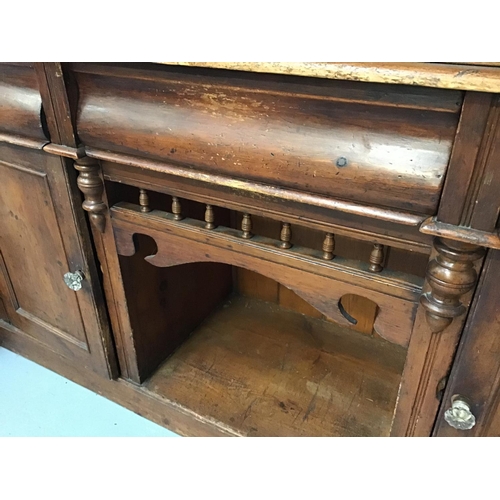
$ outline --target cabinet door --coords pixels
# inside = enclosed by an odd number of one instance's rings
[[[114,375],[114,355],[99,283],[84,217],[74,185],[74,173],[64,159],[38,151],[0,143],[0,333],[7,335],[26,335],[59,354],[108,377]],[[81,290],[75,291],[67,286],[63,278],[65,273],[82,272]]]
[[[500,278],[500,250],[490,250],[485,261],[480,280],[449,378],[434,431],[435,436],[500,436],[500,300],[498,292],[498,285]],[[466,428],[474,424],[470,429],[455,429],[446,422],[445,414],[452,406],[452,400],[458,401],[459,406],[463,401],[469,407],[456,408],[455,417],[452,412],[448,412],[448,419],[457,418],[452,422],[467,420],[458,424]]]

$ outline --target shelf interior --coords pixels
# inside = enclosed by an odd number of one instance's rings
[[[405,349],[373,336],[368,336],[325,320],[308,316],[273,303],[233,293],[211,314],[153,374],[144,384],[144,389],[196,412],[200,417],[216,421],[238,434],[252,436],[385,436],[389,435],[406,353]]]

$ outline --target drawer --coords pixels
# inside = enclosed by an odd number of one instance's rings
[[[77,122],[80,138],[86,146],[165,162],[207,172],[349,201],[424,214],[434,214],[437,208],[456,130],[463,97],[461,92],[453,91],[270,75],[255,75],[222,71],[199,69],[162,67],[158,69],[130,70],[114,66],[71,65],[79,90]]]
[[[42,102],[35,70],[31,65],[18,63],[14,64],[2,63],[0,70],[0,134],[6,134],[44,142],[48,142],[43,127],[43,119]]]

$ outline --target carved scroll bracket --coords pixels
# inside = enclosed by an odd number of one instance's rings
[[[104,185],[100,173],[100,167],[97,160],[85,156],[75,161],[75,168],[80,172],[77,179],[78,186],[84,195],[85,199],[81,207],[89,213],[90,221],[99,232],[103,233],[105,229],[106,221],[105,215],[107,211],[107,206],[103,201]]]
[[[426,311],[426,316],[429,327],[433,333],[439,333],[449,326],[454,318],[466,313],[466,308],[460,301],[461,297],[474,288],[477,278],[477,274],[473,263],[484,255],[484,248],[474,245],[436,238],[434,245],[438,255],[429,263],[426,276],[431,290],[421,296],[421,302]]]

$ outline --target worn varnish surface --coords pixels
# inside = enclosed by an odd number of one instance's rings
[[[328,208],[332,205],[337,206],[332,199],[322,196],[306,194],[294,191],[294,199],[281,198],[282,190],[269,185],[268,194],[256,193],[257,185],[249,182],[242,191],[240,182],[232,181],[224,185],[218,185],[212,182],[199,182],[193,179],[178,178],[178,167],[167,174],[164,163],[134,159],[128,163],[125,156],[88,149],[89,156],[110,160],[101,162],[105,179],[115,182],[175,195],[204,203],[210,203],[242,212],[250,212],[254,215],[262,215],[280,222],[286,221],[328,232],[350,236],[354,238],[412,250],[422,253],[430,253],[432,238],[420,232],[418,227],[427,217],[378,207],[372,207],[346,202],[342,202],[358,209],[355,214]],[[182,168],[187,173],[192,174],[194,169]],[[322,206],[311,204],[311,196],[316,203],[321,202]]]
[[[403,84],[452,89],[492,92],[500,92],[500,72],[499,63],[479,63],[475,62],[458,64],[454,63],[447,64],[429,63],[359,63],[311,62],[211,62],[171,62],[162,64],[218,68],[234,70],[297,75],[322,78],[386,83],[391,84]]]
[[[79,216],[74,216],[72,209],[72,192],[65,173],[66,166],[62,159],[36,151],[0,144],[0,294],[7,316],[4,328],[18,328],[59,354],[87,366],[105,376],[109,376],[113,368],[112,350],[101,297],[96,287],[97,277],[93,262],[88,262],[89,254],[84,247],[84,240],[79,232],[83,222]],[[81,270],[85,276],[81,289],[77,292],[69,289],[63,281],[63,274]]]
[[[0,174],[2,181],[2,190],[0,190],[0,204],[2,216],[0,243],[3,256],[5,277],[12,283],[17,312],[32,319],[36,318],[50,328],[73,341],[82,348],[87,349],[87,341],[81,318],[67,314],[68,310],[78,312],[77,295],[68,289],[61,276],[70,269],[64,246],[63,236],[59,230],[47,172],[5,164],[0,161]],[[42,240],[44,245],[40,247]]]
[[[144,258],[152,252],[151,246],[155,246],[152,240],[141,237],[139,253],[130,258],[121,258],[120,262],[129,310],[134,340],[135,353],[141,380],[150,375],[157,366],[181,344],[189,334],[218,304],[230,292],[232,279],[230,266],[215,263],[207,264],[194,264],[160,269],[147,263]]]
[[[42,118],[42,102],[36,74],[33,66],[26,64],[14,65],[4,63],[0,65],[0,132],[19,137],[47,142],[47,137],[43,129]]]
[[[451,371],[434,431],[436,436],[496,436],[500,436],[500,303],[498,293],[498,281],[500,277],[500,250],[493,250],[488,253],[478,287],[464,331],[453,368]],[[444,413],[451,405],[451,397],[456,394],[465,397],[470,403],[472,412],[476,418],[476,424],[471,430],[463,431],[454,429],[444,421]]]
[[[411,89],[395,87],[389,92],[382,86],[318,80],[228,77],[219,73],[201,76],[172,71],[138,71],[132,78],[120,68],[94,67],[76,67],[79,96],[77,123],[80,138],[86,145],[111,151],[166,160],[208,171],[324,195],[427,214],[435,213],[449,158],[462,98],[461,92],[446,92],[436,89]]]
[[[190,408],[196,408],[201,415],[220,421],[244,435],[265,436],[381,436],[389,434],[404,357],[404,349],[342,329],[329,323],[286,310],[265,302],[234,296],[197,329],[190,339],[162,366],[146,384],[148,390]]]
[[[460,119],[450,159],[450,166],[444,186],[438,214],[439,220],[443,222],[458,225],[466,223],[466,219],[463,215],[469,208],[466,203],[468,196],[467,192],[471,187],[471,181],[474,174],[474,169],[481,146],[486,127],[492,99],[492,94],[473,92],[468,92],[465,96]]]
[[[2,201],[25,223],[0,227],[0,341],[31,356],[183,434],[204,435],[303,435],[430,434],[440,404],[435,391],[449,372],[457,344],[462,343],[441,408],[446,410],[451,392],[468,392],[479,421],[472,435],[498,435],[498,364],[495,354],[495,266],[489,261],[463,336],[462,329],[474,284],[458,271],[465,254],[438,265],[445,279],[436,282],[436,263],[432,264],[422,291],[452,299],[444,304],[429,301],[434,310],[417,305],[422,279],[398,278],[397,270],[422,276],[421,260],[428,258],[432,234],[479,245],[498,241],[498,174],[500,116],[494,81],[500,69],[453,65],[363,65],[328,68],[322,79],[293,75],[293,64],[274,76],[272,65],[255,69],[261,75],[218,69],[149,65],[40,63],[1,66],[0,112],[0,141],[74,158],[87,157],[103,160],[105,180],[133,185],[134,199],[115,198],[111,191],[95,193],[98,203],[139,202],[139,188],[147,190],[151,212],[136,214],[105,210],[103,233],[93,228],[123,378],[115,382],[104,379],[111,371],[113,345],[100,329],[95,314],[106,315],[96,287],[85,285],[74,301],[61,302],[64,290],[53,284],[53,301],[28,289],[39,268],[27,266],[26,272],[12,264],[23,228],[43,242],[30,250],[30,259],[43,262],[42,281],[56,269],[50,258],[79,265],[95,284],[98,273],[80,260],[81,252],[92,259],[90,243],[85,241],[80,196],[63,189],[76,186],[63,159],[52,157],[53,164],[22,149],[5,159],[6,146],[0,146],[8,190]],[[364,264],[347,264],[365,251],[351,237],[388,247],[381,273],[368,274]],[[251,214],[253,239],[244,240],[224,223],[219,209]],[[365,335],[323,320],[325,311],[346,324],[348,317],[339,315],[339,299]],[[260,307],[255,299],[237,298],[227,308],[215,309],[230,289],[274,302]],[[159,220],[154,210],[171,210],[173,196],[178,198],[183,221]],[[137,229],[155,238],[159,250],[134,248]],[[320,259],[326,232],[335,236],[334,260]],[[291,224],[291,249],[279,248],[282,223]],[[273,234],[262,238],[257,217],[272,218]],[[215,207],[215,229],[205,230],[206,204]],[[408,348],[404,370],[405,349],[373,337],[373,328]],[[400,85],[380,85],[337,80],[370,78]],[[139,383],[161,363],[162,367],[143,388],[124,379]],[[31,178],[33,169],[48,179],[48,188]],[[191,214],[189,199],[202,204],[199,215]],[[465,93],[453,90],[427,89],[413,85],[473,90]],[[418,259],[406,262],[407,250],[420,252]],[[95,162],[94,179],[102,183],[99,165]],[[171,356],[194,328],[195,334]],[[307,233],[310,227],[323,233],[318,237]],[[269,308],[271,316],[251,314]],[[86,148],[76,150],[80,134]],[[115,242],[121,252],[132,257],[117,257]],[[311,335],[325,343],[314,347]],[[271,328],[274,320],[288,329]],[[440,427],[434,433],[450,435]],[[162,378],[169,369],[173,379]]]
[[[145,258],[149,263],[161,268],[194,262],[217,262],[230,264],[261,273],[289,287],[328,317],[342,324],[350,324],[340,311],[337,305],[339,299],[345,294],[352,293],[367,297],[378,304],[379,310],[374,327],[377,332],[388,340],[404,346],[408,345],[410,330],[416,305],[415,301],[420,291],[418,278],[397,273],[375,276],[367,270],[368,264],[348,267],[335,260],[327,265],[311,252],[307,255],[308,250],[295,248],[290,251],[277,251],[272,241],[256,236],[250,240],[245,240],[232,230],[220,228],[211,231],[199,230],[200,223],[186,218],[182,223],[172,222],[172,216],[158,211],[142,214],[129,204],[121,204],[112,208],[112,220],[118,253],[127,257],[136,252],[132,237],[134,233],[146,234],[154,239],[158,247],[158,252]]]

